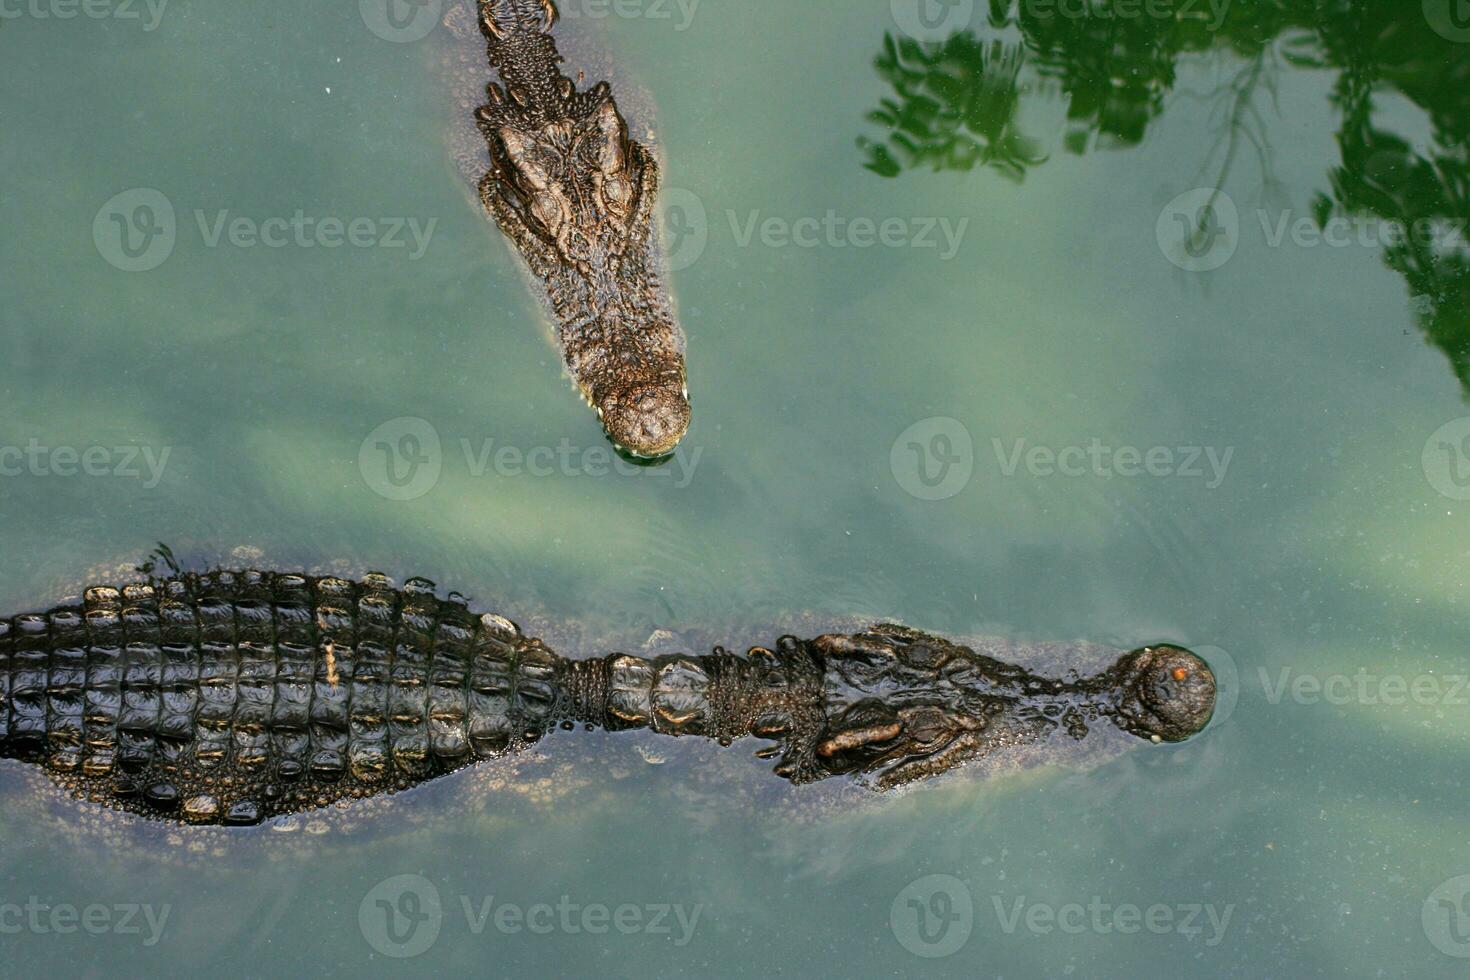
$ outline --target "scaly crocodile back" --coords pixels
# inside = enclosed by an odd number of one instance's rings
[[[151,816],[181,815],[190,821],[250,824],[270,816],[401,789],[537,738],[558,707],[555,656],[499,615],[474,616],[463,604],[435,597],[432,583],[411,578],[401,590],[380,574],[359,581],[251,571],[222,571],[113,588],[89,588],[83,604],[0,621],[0,755],[42,763],[56,782],[81,797]]]

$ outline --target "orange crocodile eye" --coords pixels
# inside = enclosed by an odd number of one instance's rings
[[[1187,678],[1188,672],[1186,668],[1182,667],[1176,667],[1172,673],[1174,680],[1178,681],[1182,681]]]

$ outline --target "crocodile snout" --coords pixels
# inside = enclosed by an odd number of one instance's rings
[[[598,406],[608,435],[618,446],[639,457],[654,458],[670,454],[686,433],[690,422],[691,410],[683,383],[676,386],[665,384],[640,387],[606,397]]]
[[[1147,662],[1138,681],[1137,691],[1140,699],[1152,716],[1151,735],[1161,741],[1182,741],[1201,731],[1208,723],[1213,713],[1216,694],[1216,682],[1212,671],[1200,657],[1180,647],[1164,645],[1146,649],[1143,654]]]

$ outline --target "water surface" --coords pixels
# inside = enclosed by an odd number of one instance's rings
[[[1114,6],[934,4],[926,23],[906,1],[709,4],[564,2],[563,31],[603,45],[656,100],[696,420],[678,458],[659,468],[620,467],[561,370],[506,246],[469,196],[444,147],[455,114],[433,65],[449,37],[347,2],[287,10],[176,1],[61,19],[64,3],[2,6],[0,394],[1,593],[7,612],[59,602],[95,567],[136,563],[161,539],[192,563],[250,560],[426,575],[491,607],[580,620],[634,648],[655,628],[796,614],[885,616],[944,633],[1195,647],[1231,678],[1232,708],[1200,738],[1091,769],[948,782],[848,816],[803,814],[686,792],[682,757],[511,820],[484,813],[285,862],[247,860],[223,873],[78,856],[8,803],[0,904],[169,906],[160,935],[24,928],[0,937],[13,971],[268,973],[299,967],[510,973],[1078,976],[1449,975],[1470,951],[1463,771],[1470,751],[1463,624],[1470,432],[1465,221],[1470,214],[1470,29],[1462,2],[1259,3]],[[383,880],[420,874],[442,901],[439,936],[416,958],[358,921]],[[495,908],[606,907],[605,934],[570,911],[546,933],[498,927]]]

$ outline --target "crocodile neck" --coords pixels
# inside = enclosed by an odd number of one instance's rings
[[[556,668],[560,722],[586,724],[611,730],[647,729],[663,735],[709,737],[725,745],[751,735],[777,744],[758,753],[762,757],[780,756],[774,773],[798,784],[867,769],[873,760],[862,755],[844,760],[844,755],[869,743],[891,741],[902,729],[895,710],[906,703],[925,704],[944,696],[934,684],[914,683],[910,689],[863,680],[840,658],[829,659],[824,652],[851,653],[854,647],[870,640],[870,635],[829,635],[810,640],[782,636],[774,650],[755,646],[742,657],[718,648],[710,655],[667,655],[649,659],[623,654],[581,661],[562,660]],[[1115,732],[1140,712],[1134,693],[1136,670],[1127,656],[1095,676],[1062,681],[967,651],[967,675],[980,679],[966,688],[966,708],[984,718],[985,741],[993,747],[1017,747],[1056,735],[1074,741]],[[930,638],[899,627],[883,637]]]
[[[777,736],[808,722],[819,726],[822,695],[822,666],[807,647],[795,639],[784,639],[778,644],[781,654],[759,646],[741,657],[718,648],[710,656],[668,655],[647,659],[622,653],[584,661],[565,661],[561,674],[569,720],[617,731],[646,728],[663,735],[709,737],[726,744],[751,735]]]

